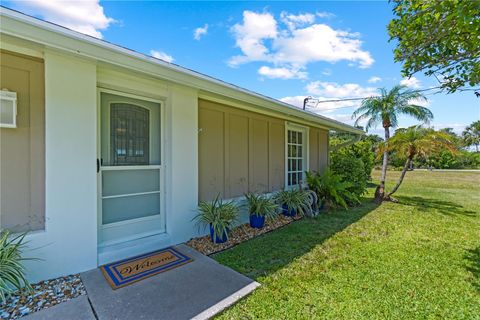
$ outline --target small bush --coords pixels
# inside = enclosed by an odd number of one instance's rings
[[[211,202],[203,201],[200,202],[198,208],[198,214],[193,219],[199,227],[202,225],[206,228],[207,226],[211,225],[213,229],[213,238],[215,242],[216,236],[221,237],[226,234],[228,240],[228,231],[233,228],[238,217],[239,209],[237,205],[233,201],[227,202],[223,202],[219,195]]]
[[[348,190],[353,193],[357,196],[361,196],[366,192],[367,184],[369,177],[366,172],[364,163],[362,159],[353,155],[351,151],[347,148],[342,148],[344,149],[338,150],[331,155],[331,163],[330,168],[333,174],[341,175],[344,179],[350,183]]]
[[[311,210],[310,205],[310,198],[308,194],[305,190],[299,189],[292,189],[288,190],[283,190],[279,192],[275,195],[275,200],[280,206],[285,205],[289,211],[292,210],[296,211],[299,216],[304,216]]]
[[[249,214],[252,215],[264,216],[268,219],[273,219],[277,216],[278,206],[274,201],[274,200],[270,198],[265,195],[259,195],[252,193],[247,193],[245,196],[247,203]]]
[[[344,179],[343,176],[336,174],[331,170],[327,170],[322,176],[317,171],[316,173],[310,172],[306,172],[308,188],[316,193],[320,201],[324,201],[327,206],[332,207],[340,206],[346,209],[351,205],[360,203],[359,197],[354,193],[352,193],[349,189],[353,187],[352,183]]]
[[[31,292],[32,289],[25,275],[25,270],[21,262],[28,259],[22,258],[22,250],[24,246],[24,239],[26,234],[11,237],[9,230],[5,230],[0,233],[0,297],[3,303],[5,304],[6,296],[17,290],[24,288]]]

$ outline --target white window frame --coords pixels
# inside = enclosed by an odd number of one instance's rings
[[[302,178],[301,180],[303,185],[306,185],[306,180],[305,182],[306,176],[305,171],[309,171],[309,127],[304,126],[288,122],[286,122],[285,125],[285,189],[289,189],[296,188],[300,186],[300,184],[293,185],[289,185],[288,182],[289,167],[288,166],[289,159],[288,152],[289,141],[288,140],[288,132],[291,131],[301,132],[303,137],[302,146]]]

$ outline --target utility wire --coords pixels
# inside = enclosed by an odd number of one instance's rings
[[[375,97],[373,94],[372,96],[364,97],[352,98],[336,99],[328,100],[324,100],[318,101],[318,105],[320,103],[339,102],[346,101],[350,101],[363,100],[368,98]],[[413,90],[413,92],[421,92],[428,91],[441,88],[439,85],[438,87],[434,87],[425,89],[417,90]],[[430,93],[433,94],[435,93]]]

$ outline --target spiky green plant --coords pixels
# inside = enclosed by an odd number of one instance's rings
[[[342,176],[334,173],[330,170],[328,170],[323,174],[307,172],[306,176],[307,178],[307,183],[310,189],[317,193],[318,198],[324,201],[329,206],[341,206],[348,210],[348,204],[353,204],[360,203],[358,196],[348,190],[353,185],[351,182],[345,181]]]
[[[212,201],[200,201],[198,208],[198,213],[192,220],[196,222],[197,226],[206,228],[207,226],[211,225],[214,232],[213,237],[213,241],[216,242],[217,235],[221,237],[226,234],[228,240],[228,231],[233,228],[238,217],[239,209],[237,205],[233,201],[225,202],[218,196]]]
[[[4,304],[7,296],[13,292],[24,288],[28,291],[33,290],[25,275],[25,270],[22,262],[26,260],[31,260],[22,257],[22,250],[25,244],[23,241],[27,233],[15,236],[10,236],[10,232],[7,230],[0,231],[0,298]]]
[[[275,201],[280,205],[285,205],[289,211],[294,210],[300,215],[303,216],[311,210],[310,205],[310,199],[309,195],[305,190],[299,189],[291,189],[289,190],[283,190],[279,192],[275,195]]]
[[[276,217],[278,210],[278,205],[270,198],[264,195],[260,195],[252,193],[248,193],[245,195],[250,216],[251,215],[265,216],[268,219],[272,219]]]

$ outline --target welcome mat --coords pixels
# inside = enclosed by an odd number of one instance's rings
[[[182,253],[172,247],[167,247],[167,248],[134,257],[105,265],[100,267],[110,286],[114,289],[122,287],[177,267],[193,261],[193,259]]]

